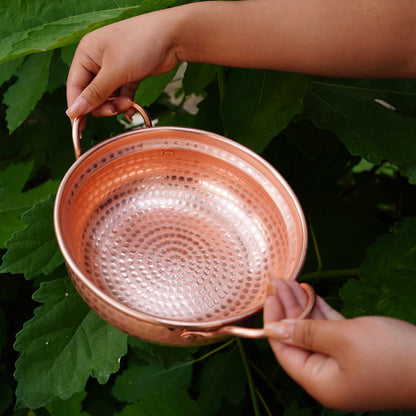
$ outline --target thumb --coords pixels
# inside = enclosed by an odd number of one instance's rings
[[[68,91],[68,95],[77,95],[71,106],[67,109],[66,113],[70,119],[82,116],[94,110],[104,103],[107,99],[118,87],[115,83],[114,77],[111,77],[111,74],[107,74],[105,70],[101,69],[97,74],[84,89],[73,87],[72,91]]]
[[[341,326],[345,324],[345,320],[334,321],[305,319],[286,319],[279,321],[266,324],[264,328],[265,333],[272,343],[274,339],[286,344],[292,345],[310,351],[322,353],[326,355],[333,356],[341,346],[345,346],[346,338],[345,332]]]

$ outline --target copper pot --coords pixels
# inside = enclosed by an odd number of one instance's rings
[[[133,107],[144,117],[146,128],[127,132],[105,140],[81,155],[78,119],[73,124],[73,141],[77,159],[62,180],[55,200],[54,219],[56,236],[70,275],[77,290],[93,310],[112,325],[133,336],[150,342],[178,346],[201,345],[217,341],[231,335],[254,338],[273,336],[273,325],[259,329],[238,326],[263,309],[270,275],[286,279],[296,279],[303,265],[307,247],[307,229],[302,209],[294,193],[280,174],[257,154],[235,142],[213,133],[196,129],[173,127],[151,127],[150,117],[134,102]],[[304,284],[309,299],[302,316],[307,316],[313,306],[315,297],[311,287]]]

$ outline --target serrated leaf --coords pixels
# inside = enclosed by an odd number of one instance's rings
[[[64,6],[60,0],[41,0],[35,1],[17,0],[0,6],[0,63],[14,58],[32,53],[44,51],[75,43],[80,40],[83,35],[101,26],[136,15],[180,4],[184,1],[172,0],[144,0],[138,5],[136,0],[120,0],[116,2],[111,0],[91,0],[87,2],[79,0],[66,0]]]
[[[410,218],[397,223],[391,233],[382,236],[367,250],[366,257],[360,268],[360,280],[353,279],[347,282],[340,290],[340,294],[344,301],[343,313],[349,317],[365,315],[385,315],[416,323],[416,311],[414,307],[416,296],[416,218]]]
[[[197,406],[196,402],[192,400],[186,392],[180,392],[171,388],[163,394],[155,392],[144,396],[140,401],[126,406],[117,416],[196,416],[200,416],[201,413]]]
[[[403,95],[416,97],[416,93],[409,93],[409,90],[402,91],[393,89],[388,91],[388,82],[384,90],[373,87],[371,81],[329,81],[314,81],[305,101],[305,107],[307,115],[319,128],[330,130],[335,133],[353,155],[359,155],[371,163],[378,164],[386,160],[398,166],[402,174],[408,177],[411,183],[416,183],[416,143],[414,139],[416,135],[416,118],[395,110],[395,101]]]
[[[166,395],[172,385],[178,390],[185,390],[190,386],[192,375],[192,362],[191,358],[170,367],[166,369],[161,361],[143,351],[140,359],[130,363],[129,367],[116,379],[112,392],[113,396],[117,399],[121,401],[133,402],[145,395],[154,392]]]
[[[68,73],[68,67],[62,59],[60,51],[54,51],[52,54],[52,58],[49,69],[49,77],[47,87],[47,92],[51,94],[58,88],[62,86],[65,86]]]
[[[50,416],[75,416],[73,415],[82,416],[88,416],[87,412],[82,411],[82,402],[85,398],[87,394],[84,390],[83,392],[75,393],[69,400],[62,400],[58,398],[53,400],[47,407],[47,411],[49,412]]]
[[[3,257],[3,263],[0,268],[0,272],[4,273],[6,272],[14,274],[24,274],[26,279],[32,279],[41,274],[49,274],[64,261],[59,249],[54,233],[53,222],[53,209],[54,199],[51,195],[49,199],[34,205],[34,207],[23,214],[22,218],[26,226],[23,230],[16,232],[6,243],[7,252]]]
[[[0,248],[5,248],[5,240],[9,239],[14,232],[22,228],[24,224],[20,218],[23,212],[32,207],[35,203],[44,200],[50,193],[55,193],[59,185],[58,181],[49,181],[37,187],[25,192],[22,191],[28,179],[33,166],[32,162],[15,165],[11,165],[6,169],[0,173]]]
[[[37,103],[43,95],[47,88],[49,75],[49,67],[52,56],[52,52],[47,52],[29,56],[16,73],[17,80],[7,91],[4,95],[3,103],[7,105],[6,118],[9,131],[11,134],[24,121],[35,107]]]
[[[127,335],[106,323],[87,306],[78,294],[69,278],[63,278],[50,282],[43,283],[33,296],[34,300],[44,304],[35,310],[35,316],[26,323],[16,337],[15,348],[20,354],[16,364],[15,377],[18,383],[16,394],[18,407],[27,407],[36,408],[45,406],[57,397],[64,400],[69,399],[73,394],[83,390],[89,377],[95,377],[101,383],[106,383],[110,375],[119,369],[119,360],[127,351]]]
[[[273,71],[246,69],[231,69],[230,78],[226,86],[221,108],[226,134],[230,137],[257,152],[263,151],[272,138],[285,128],[294,116],[302,112],[303,108],[303,100],[309,82],[306,76]]]
[[[240,355],[234,350],[226,353],[218,353],[209,358],[204,364],[197,382],[197,388],[200,393],[197,399],[198,404],[204,415],[214,415],[221,406],[222,399],[226,398],[232,403],[237,404],[244,397],[246,390],[246,379]]]
[[[18,59],[12,60],[4,63],[0,65],[0,86],[5,82],[6,82],[14,75],[16,71],[21,65],[23,61],[23,57]]]
[[[177,68],[174,69],[164,74],[156,76],[149,77],[143,80],[140,84],[135,96],[135,101],[142,106],[150,106],[159,96],[163,92],[167,85],[171,82],[177,71]]]

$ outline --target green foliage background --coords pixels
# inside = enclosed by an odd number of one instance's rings
[[[79,297],[68,278],[54,235],[52,217],[53,196],[64,173],[74,161],[69,122],[65,115],[65,80],[75,47],[82,35],[98,27],[131,16],[184,3],[176,0],[70,0],[0,1],[0,144],[0,255],[0,415],[158,415],[342,415],[348,414],[324,409],[285,375],[265,342],[234,339],[209,347],[181,349],[152,345],[128,337],[98,318]],[[190,63],[179,81],[176,71],[142,82],[136,98],[161,125],[184,125],[217,132],[242,143],[260,153],[284,175],[298,195],[307,215],[311,248],[300,280],[310,282],[326,300],[349,317],[367,314],[388,315],[416,323],[416,81],[330,79],[269,71],[228,68]],[[126,129],[116,118],[101,120],[89,119],[82,144],[86,147]],[[190,97],[198,98],[198,113],[188,111]],[[175,85],[175,101],[165,93],[167,85]]]

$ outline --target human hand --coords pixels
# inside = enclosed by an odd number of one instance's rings
[[[315,398],[327,407],[350,411],[365,410],[416,409],[415,393],[416,389],[416,327],[403,321],[385,317],[362,317],[354,319],[346,319],[327,304],[322,298],[318,297],[316,305],[309,319],[303,320],[289,319],[298,316],[306,302],[306,295],[297,282],[291,281],[275,280],[273,284],[277,294],[268,297],[264,309],[264,320],[265,326],[272,324],[277,336],[268,340],[280,364],[290,376]]]
[[[173,42],[175,19],[171,18],[163,10],[128,19],[99,29],[88,34],[82,39],[76,51],[67,79],[67,96],[68,106],[67,115],[71,118],[79,117],[91,112],[95,116],[108,116],[124,112],[129,109],[140,81],[148,76],[162,74],[174,68],[178,63],[175,53]],[[121,97],[110,102],[105,100],[116,92],[117,96]],[[122,97],[129,97],[129,101]]]

